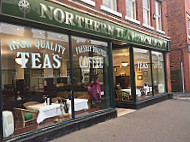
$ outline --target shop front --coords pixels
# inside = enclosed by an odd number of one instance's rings
[[[167,89],[166,72],[165,55],[166,53],[160,50],[151,49],[139,47],[135,47],[134,45],[125,45],[125,46],[113,48],[112,55],[113,53],[113,72],[115,91],[115,96],[116,106],[121,107],[137,109],[160,101],[164,99],[171,98],[171,94],[168,94]]]
[[[116,110],[114,109],[115,99],[117,104],[134,104],[161,94],[167,94],[166,76],[165,69],[165,54],[168,50],[168,41],[163,39],[148,35],[142,33],[111,22],[70,9],[60,3],[40,0],[2,0],[1,3],[0,28],[1,50],[1,70],[0,74],[1,82],[1,108],[2,112],[0,116],[1,122],[1,141],[46,141],[79,129],[116,117]],[[112,43],[121,42],[126,44],[120,46]]]

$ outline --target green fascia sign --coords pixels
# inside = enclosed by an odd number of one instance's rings
[[[167,51],[169,46],[168,45],[168,41],[141,33],[131,29],[128,29],[124,27],[102,19],[96,18],[92,16],[79,12],[74,11],[70,9],[60,5],[53,2],[42,0],[2,0],[2,13],[4,14],[13,16],[26,19],[57,26],[60,27],[71,30],[94,35],[111,39],[113,39],[126,42],[128,43],[132,43],[140,45],[147,46],[158,49],[165,50]]]

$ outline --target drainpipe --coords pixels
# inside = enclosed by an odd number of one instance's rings
[[[185,87],[184,76],[184,72],[183,59],[183,49],[181,49],[181,72],[182,84],[182,88],[183,88],[182,92],[185,93]]]

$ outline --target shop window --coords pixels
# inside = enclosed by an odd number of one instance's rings
[[[130,63],[129,48],[123,49],[114,49],[114,47],[112,52],[113,56],[113,66],[114,70],[113,71],[114,77],[115,95],[115,100],[118,101],[128,101],[132,100],[131,91],[130,71]]]
[[[71,118],[71,101],[69,100],[71,91],[70,86],[70,75],[69,50],[68,37],[67,35],[26,27],[17,26],[8,24],[0,24],[1,34],[1,61],[2,85],[3,111],[4,137],[8,137],[12,136],[33,130],[67,120]]]
[[[164,61],[163,54],[159,52],[152,51],[152,65],[153,75],[154,91],[154,95],[158,94],[165,93],[165,76],[164,65]]]
[[[152,78],[151,71],[150,56],[150,52],[147,50],[135,48],[133,49],[134,53],[134,57],[135,73],[136,91],[136,96],[137,100],[143,99],[148,97],[152,96]]]
[[[161,3],[159,1],[155,1],[156,15],[156,24],[157,30],[158,30],[162,31],[162,27],[161,16]]]
[[[143,0],[143,23],[146,25],[150,26],[150,0]]]
[[[92,112],[104,109],[109,107],[110,105],[110,100],[109,102],[110,97],[109,88],[109,83],[108,62],[108,55],[107,51],[108,47],[107,43],[86,38],[74,37],[73,35],[72,39],[73,61],[73,69],[74,91],[74,97],[75,111],[76,111],[82,107],[82,110],[79,112],[76,112],[76,117],[78,117],[82,115],[84,115],[85,114],[80,112],[85,112],[87,114],[90,112]]]

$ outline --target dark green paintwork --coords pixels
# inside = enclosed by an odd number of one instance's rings
[[[82,33],[86,33],[106,38],[113,39],[126,42],[150,47],[162,50],[168,51],[169,47],[168,42],[169,41],[158,38],[153,37],[131,29],[126,28],[105,20],[104,19],[96,18],[92,16],[78,12],[72,10],[60,5],[49,1],[41,0],[27,0],[30,4],[30,11],[26,13],[22,12],[19,8],[18,4],[20,0],[2,0],[2,13],[4,14],[26,19],[35,21],[48,24],[53,25],[67,29],[80,32]],[[65,12],[65,11],[71,13],[75,16],[77,15],[85,17],[101,23],[104,23],[111,26],[114,26],[114,34],[108,34],[102,31],[102,30],[98,31],[92,30],[85,28],[84,24],[83,22],[82,27],[77,26],[77,21],[75,17],[74,20],[73,20],[75,24],[74,26],[70,24],[65,24],[65,21],[62,23],[57,22],[54,18],[51,21],[46,14],[46,19],[40,17],[41,13],[41,8],[40,3],[44,4],[47,6],[51,6],[55,8],[53,9],[59,8]],[[116,28],[119,28],[123,30],[123,35],[117,36],[117,32]]]

